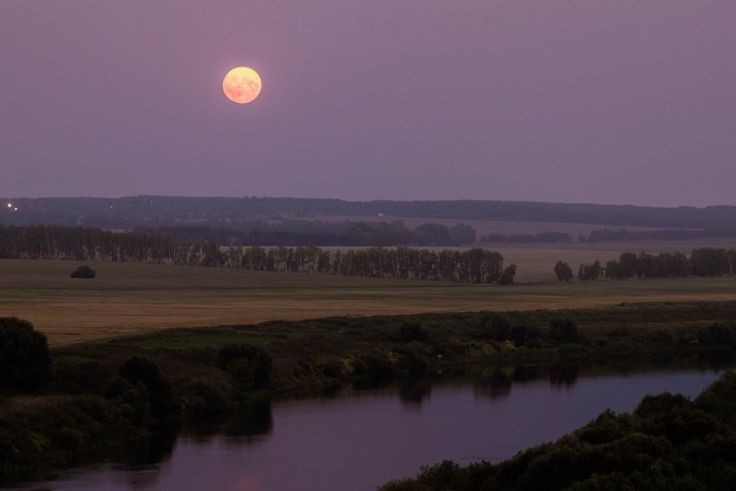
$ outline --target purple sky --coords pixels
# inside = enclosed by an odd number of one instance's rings
[[[0,196],[115,196],[141,194],[334,197],[350,199],[501,199],[677,205],[736,204],[736,3],[732,0],[628,0],[600,1],[448,0],[78,1],[2,0],[0,7]],[[245,107],[230,103],[221,92],[221,80],[228,68],[247,64],[260,72],[265,87],[258,101]]]

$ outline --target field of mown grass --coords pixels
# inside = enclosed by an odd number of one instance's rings
[[[517,249],[511,259],[519,264],[520,278],[540,282],[506,286],[389,280],[321,275],[309,275],[139,264],[91,263],[99,275],[93,280],[69,279],[69,272],[78,264],[61,261],[0,260],[0,316],[16,316],[28,319],[47,334],[52,346],[129,334],[150,332],[161,328],[255,323],[272,320],[293,320],[331,316],[411,314],[425,312],[463,312],[485,310],[522,310],[599,307],[635,302],[736,301],[736,277],[616,281],[558,284],[546,270],[566,254],[579,258],[581,254],[570,249]],[[604,259],[600,249],[585,253]]]

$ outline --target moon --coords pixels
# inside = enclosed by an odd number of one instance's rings
[[[262,87],[262,82],[258,73],[250,67],[241,66],[234,68],[227,72],[223,80],[222,85],[223,91],[226,97],[231,101],[238,104],[246,104],[255,100],[260,94]]]

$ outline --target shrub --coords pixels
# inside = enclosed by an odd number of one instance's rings
[[[407,343],[415,341],[422,342],[428,341],[431,337],[429,331],[418,322],[404,322],[399,329],[399,340],[403,343]]]
[[[145,412],[161,422],[175,419],[178,415],[179,409],[174,397],[170,382],[159,371],[158,367],[154,361],[144,356],[133,356],[119,367],[119,376],[131,384],[123,392],[122,397],[133,407],[138,408],[137,412],[141,417]]]
[[[563,281],[568,282],[573,279],[574,274],[572,269],[567,262],[559,261],[555,266],[554,271],[558,280],[559,281]]]
[[[95,271],[87,265],[81,265],[70,274],[70,278],[94,279],[96,275]]]
[[[511,265],[504,269],[498,281],[499,284],[504,285],[510,285],[514,283],[517,271],[517,267],[515,264],[511,264]]]
[[[43,333],[34,330],[32,323],[12,317],[10,318],[0,318],[0,387],[23,391],[31,391],[46,383],[49,377],[51,365],[51,358],[46,337]]]
[[[236,379],[240,387],[245,390],[261,388],[265,387],[271,382],[272,368],[272,357],[266,350],[260,347],[246,344],[229,344],[224,346],[219,350],[217,358],[217,364],[220,369],[229,373]]]
[[[574,343],[578,341],[578,330],[577,326],[573,320],[568,318],[556,318],[551,320],[550,325],[550,337],[554,340],[563,343]]]
[[[701,344],[717,346],[727,346],[736,348],[736,324],[719,323],[715,323],[700,331],[699,334],[699,341]]]
[[[521,346],[530,342],[540,337],[540,331],[537,327],[531,326],[514,326],[511,330],[511,339],[517,346]]]
[[[507,317],[499,314],[486,314],[481,321],[482,337],[496,341],[501,342],[508,340],[510,338],[512,326]]]
[[[390,356],[385,353],[378,351],[373,351],[357,358],[354,364],[353,371],[353,376],[368,378],[374,380],[383,380],[391,378],[396,373]]]

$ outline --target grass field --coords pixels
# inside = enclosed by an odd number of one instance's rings
[[[553,281],[551,270],[555,260],[568,258],[603,259],[617,255],[619,251],[612,249],[579,250],[570,248],[516,249],[502,250],[509,260],[517,262],[520,268],[519,280],[529,282],[508,287],[493,285],[469,285],[439,282],[421,282],[201,268],[136,264],[93,263],[99,277],[93,280],[73,280],[68,275],[77,263],[57,261],[0,260],[0,316],[16,316],[28,319],[48,335],[51,344],[56,345],[172,327],[240,324],[280,319],[291,320],[339,315],[363,315],[492,310],[520,310],[597,307],[632,302],[736,300],[736,278],[690,278],[671,280],[639,280],[560,284]],[[575,267],[580,260],[570,260]]]

